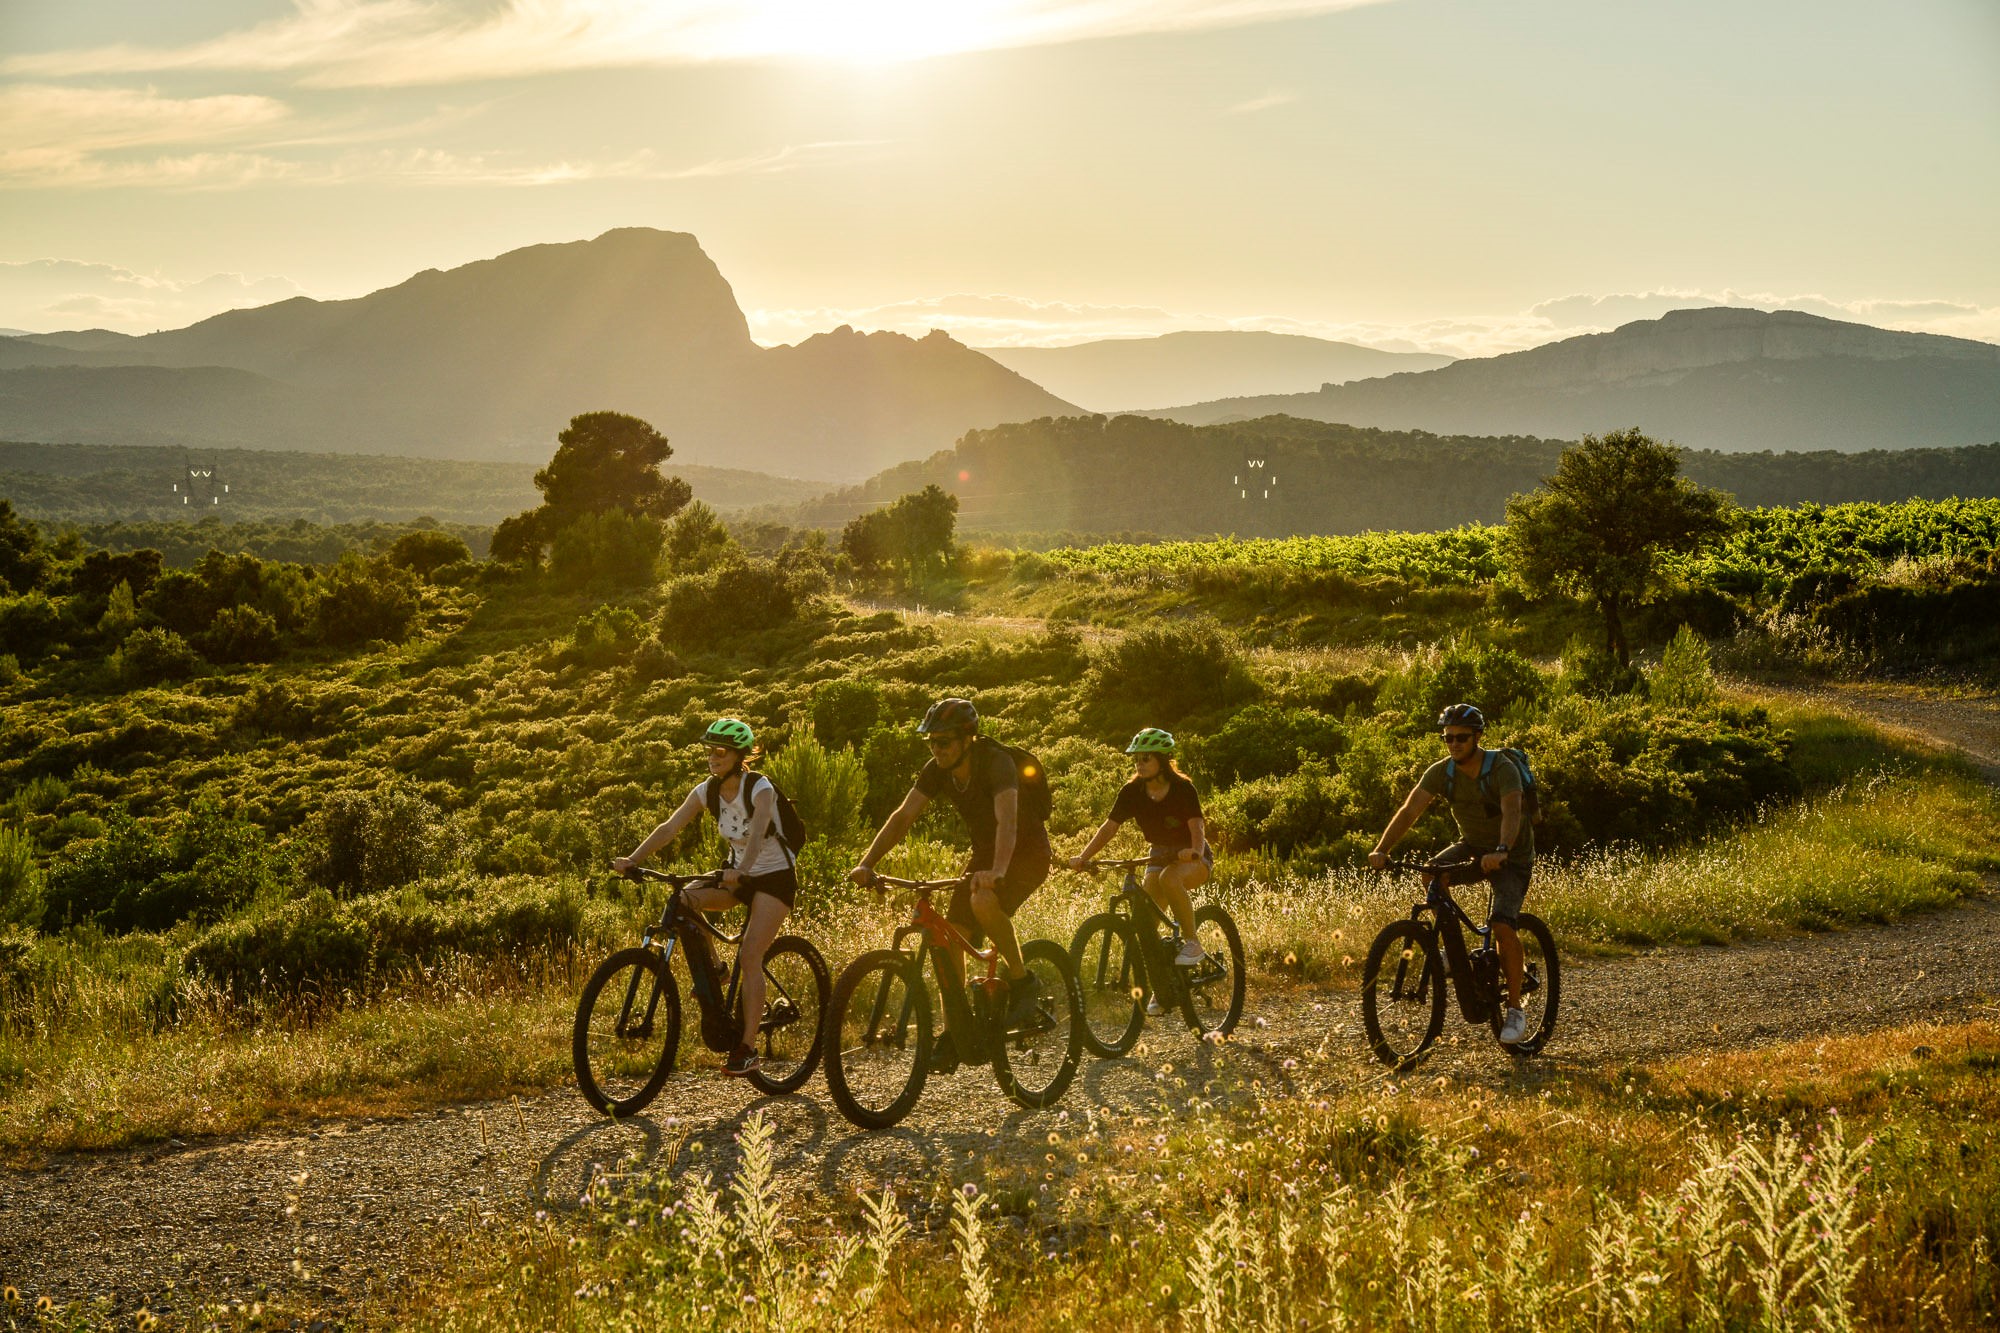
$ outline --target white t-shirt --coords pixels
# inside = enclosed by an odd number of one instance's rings
[[[756,863],[750,866],[741,865],[741,858],[748,839],[750,822],[744,813],[743,792],[740,785],[733,799],[725,799],[720,802],[718,819],[721,835],[732,847],[739,870],[748,875],[762,875],[789,868],[791,861],[778,834],[774,795],[770,826],[766,829]],[[691,794],[694,800],[705,808],[708,803],[708,786],[719,779],[710,778],[697,785]],[[752,798],[762,791],[764,784],[760,782]]]

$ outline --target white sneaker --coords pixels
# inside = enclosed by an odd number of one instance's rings
[[[1147,1015],[1156,1017],[1166,1013],[1156,995],[1149,995],[1145,1007]]]
[[[1175,959],[1175,965],[1181,967],[1193,967],[1199,965],[1206,957],[1205,951],[1198,941],[1190,939],[1184,942]]]
[[[1523,1009],[1509,1007],[1506,1012],[1506,1017],[1498,1038],[1499,1042],[1510,1045],[1520,1043],[1527,1034],[1528,1019]]]

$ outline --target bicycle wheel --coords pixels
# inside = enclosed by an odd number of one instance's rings
[[[1243,948],[1237,926],[1225,909],[1211,902],[1195,912],[1196,935],[1206,954],[1202,962],[1186,970],[1181,1008],[1189,1026],[1202,1035],[1215,1031],[1225,1036],[1232,1032],[1242,1014],[1245,999],[1246,977]]]
[[[1021,1025],[1010,1027],[994,1047],[994,1072],[1003,1092],[1026,1109],[1040,1109],[1053,1105],[1063,1095],[1075,1075],[1082,1049],[1081,1005],[1075,973],[1068,954],[1058,945],[1048,940],[1029,940],[1023,947],[1023,962],[1041,986],[1034,1014]]]
[[[897,1123],[915,1106],[927,1078],[932,1047],[931,1015],[918,956],[891,948],[866,953],[846,968],[834,985],[828,1034],[827,1082],[833,1101],[847,1119],[863,1128],[882,1129]]]
[[[764,959],[763,970],[766,980],[765,1010],[756,1043],[762,1064],[746,1078],[752,1085],[769,1094],[794,1093],[810,1079],[821,1057],[823,1032],[832,987],[826,965],[818,950],[804,938],[786,935],[774,940]]]
[[[1112,912],[1103,912],[1085,919],[1073,940],[1069,955],[1078,982],[1081,1005],[1081,1041],[1097,1057],[1122,1056],[1132,1049],[1143,1026],[1146,979],[1142,952],[1131,924]]]
[[[1416,1061],[1441,1033],[1445,1011],[1445,975],[1432,933],[1413,920],[1400,920],[1384,928],[1372,944],[1364,966],[1361,988],[1363,1026],[1374,1053],[1383,1063],[1400,1069]]]
[[[573,1031],[573,1063],[579,1088],[586,1101],[601,1112],[619,1117],[636,1114],[653,1100],[672,1070],[680,1039],[681,1013],[678,985],[657,951],[634,947],[615,952],[588,978],[579,1000]]]
[[[1517,927],[1517,934],[1524,953],[1523,993],[1522,999],[1528,1022],[1524,1040],[1512,1045],[1501,1044],[1503,1049],[1519,1057],[1533,1056],[1541,1050],[1553,1034],[1559,1006],[1561,985],[1560,963],[1552,933],[1541,919],[1529,913],[1521,913]],[[1496,1041],[1505,1018],[1505,1005],[1496,1005],[1492,1026]]]

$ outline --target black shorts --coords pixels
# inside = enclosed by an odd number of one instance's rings
[[[761,875],[744,875],[731,893],[741,905],[749,906],[755,894],[764,894],[779,899],[788,909],[794,906],[799,886],[795,866],[788,867]]]
[[[1051,868],[1051,851],[1045,839],[1037,845],[1018,846],[996,891],[1002,910],[1011,918],[1026,900],[1047,878]],[[965,933],[975,945],[982,944],[984,937],[971,906],[971,888],[968,881],[954,889],[946,918]],[[990,866],[990,860],[976,857],[973,864],[968,866],[967,873]]]
[[[1149,848],[1149,859],[1153,861],[1156,869],[1165,869],[1182,864],[1180,854],[1186,847],[1166,847],[1155,845]],[[1212,846],[1205,846],[1199,861],[1212,871],[1214,863],[1214,852]]]

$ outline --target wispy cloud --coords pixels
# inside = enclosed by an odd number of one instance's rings
[[[1222,114],[1229,116],[1248,115],[1297,102],[1299,98],[1295,92],[1284,90],[1273,90],[1258,97],[1250,99],[1224,109]]]
[[[37,78],[195,70],[296,71],[305,83],[323,86],[417,85],[517,77],[560,70],[741,60],[821,58],[880,61],[1067,42],[1101,37],[1234,26],[1347,9],[1388,0],[844,0],[492,0],[294,0],[291,14],[202,41],[171,47],[109,46],[13,56],[0,64],[0,72]]]
[[[0,263],[0,326],[44,332],[95,326],[133,334],[178,327],[229,309],[266,304],[304,294],[292,280],[278,276],[251,277],[240,274],[216,274],[192,281],[138,273],[115,265],[64,260],[38,260],[19,263]]]
[[[30,183],[41,180],[71,180],[92,174],[108,155],[144,148],[240,140],[282,125],[291,114],[285,104],[269,97],[236,95],[171,98],[150,89],[90,88],[24,84],[0,88],[0,183]]]

